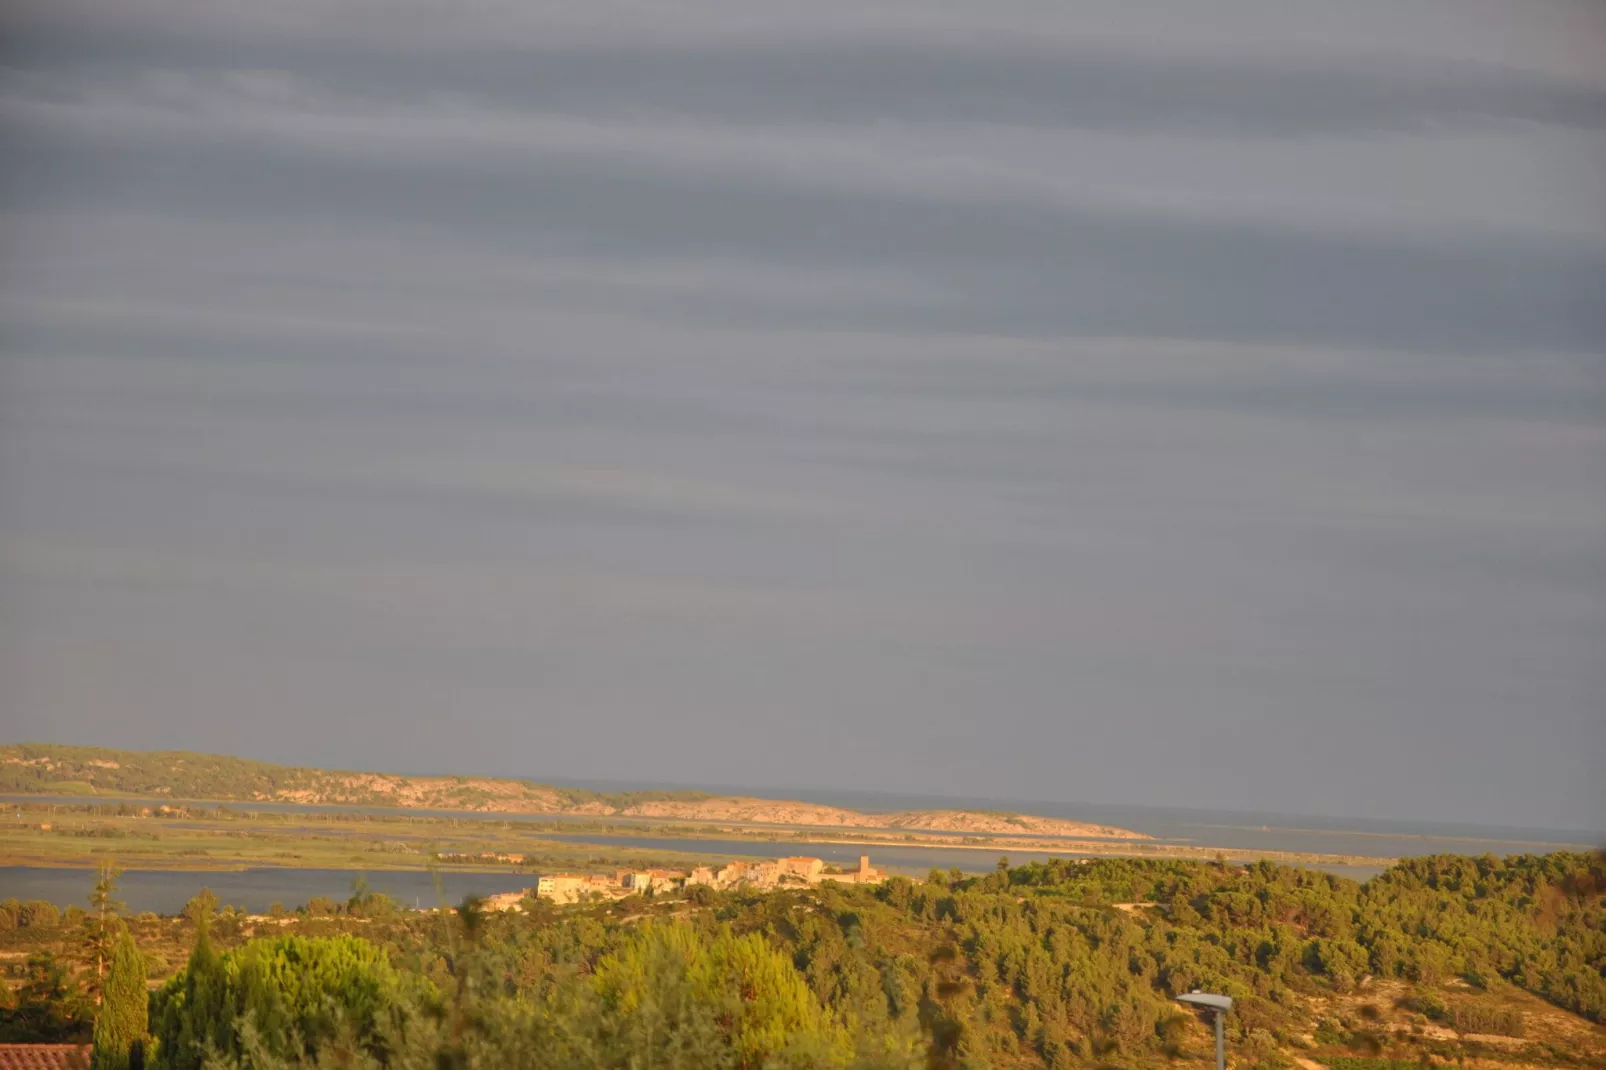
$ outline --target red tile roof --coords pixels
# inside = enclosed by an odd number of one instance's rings
[[[90,1046],[69,1044],[0,1044],[0,1070],[87,1070],[90,1064]]]

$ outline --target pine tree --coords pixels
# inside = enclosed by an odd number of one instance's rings
[[[89,898],[92,910],[87,919],[87,950],[94,956],[96,970],[94,998],[97,1005],[101,1002],[106,962],[110,959],[120,926],[119,915],[126,909],[125,905],[114,897],[120,871],[113,862],[103,862],[100,866],[96,882]]]
[[[145,963],[131,935],[124,928],[116,944],[109,972],[103,988],[103,999],[94,1024],[92,1070],[134,1070],[143,1065],[143,1049],[148,1027],[148,1003]]]

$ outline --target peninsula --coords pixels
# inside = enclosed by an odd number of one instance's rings
[[[234,757],[178,751],[138,751],[82,746],[25,743],[0,745],[0,794],[62,795],[256,803],[389,807],[401,809],[586,817],[648,818],[770,826],[1138,841],[1151,837],[1125,828],[1040,816],[972,810],[914,810],[872,813],[808,802],[710,794],[696,791],[644,791],[609,793],[543,784],[524,779],[471,776],[418,776],[279,765]]]

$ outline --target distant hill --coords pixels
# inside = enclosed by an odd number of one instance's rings
[[[807,802],[712,795],[696,791],[648,791],[607,793],[542,784],[522,779],[458,776],[417,776],[278,765],[241,758],[179,751],[136,751],[69,745],[24,743],[0,746],[0,793],[122,795],[194,800],[374,806],[509,813],[636,817],[845,828],[889,828],[928,832],[955,832],[1130,839],[1149,838],[1132,830],[1046,817],[977,811],[909,811],[873,814]]]

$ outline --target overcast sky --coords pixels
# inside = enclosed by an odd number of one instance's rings
[[[1606,4],[1534,1],[1105,3],[860,0],[557,4],[480,0],[11,0],[0,11],[0,737],[141,747],[184,747],[295,762],[418,771],[894,790],[1604,828],[1606,744],[1606,50]]]

